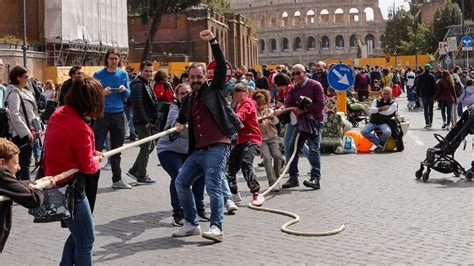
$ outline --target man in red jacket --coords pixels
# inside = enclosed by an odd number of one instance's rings
[[[255,101],[249,97],[249,93],[246,84],[238,83],[233,87],[233,96],[237,103],[235,110],[237,116],[243,124],[245,126],[238,131],[237,143],[232,149],[229,158],[228,177],[227,177],[232,194],[234,194],[234,198],[240,198],[236,180],[236,175],[239,170],[242,169],[242,173],[252,194],[252,204],[259,206],[263,204],[265,198],[259,193],[260,187],[253,168],[253,161],[255,156],[260,154],[259,146],[262,144],[262,136],[259,125],[258,120],[256,105]]]

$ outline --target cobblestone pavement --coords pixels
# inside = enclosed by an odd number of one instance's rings
[[[474,234],[473,230],[474,214],[474,182],[467,182],[462,178],[432,172],[429,183],[417,182],[413,176],[428,148],[436,143],[432,133],[447,133],[439,129],[442,123],[438,109],[435,114],[435,122],[432,130],[424,130],[423,113],[406,111],[405,103],[401,100],[400,111],[411,120],[410,131],[404,139],[406,150],[400,153],[329,155],[322,156],[322,190],[312,191],[302,187],[271,194],[264,206],[289,210],[301,216],[301,222],[290,228],[308,231],[332,230],[344,222],[347,228],[340,234],[324,237],[302,237],[283,234],[278,228],[289,219],[280,215],[258,212],[245,208],[250,200],[249,191],[243,191],[244,201],[236,215],[225,217],[224,242],[214,245],[199,236],[175,239],[170,236],[176,228],[171,226],[171,212],[168,189],[169,177],[158,165],[157,154],[152,154],[149,164],[149,173],[158,180],[156,184],[135,187],[131,190],[111,190],[111,171],[104,171],[101,176],[95,213],[96,235],[93,258],[96,265],[217,264],[304,264],[346,264],[350,263],[367,264],[397,263],[430,264],[474,264]],[[34,224],[24,208],[15,205],[12,231],[3,253],[0,257],[0,265],[51,265],[58,264],[68,231],[57,224]],[[468,136],[468,148],[455,154],[465,167],[469,166],[472,158],[472,137]],[[134,149],[123,153],[122,165],[124,173],[131,165],[139,149]],[[307,173],[309,168],[307,160],[302,158],[300,173]],[[266,185],[264,168],[258,168],[257,172],[262,184]],[[240,189],[246,188],[241,177]],[[203,231],[209,226],[202,222]],[[132,181],[124,175],[124,180]]]

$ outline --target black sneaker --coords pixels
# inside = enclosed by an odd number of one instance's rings
[[[146,175],[142,177],[138,177],[136,178],[137,182],[137,183],[144,184],[152,184],[156,182],[157,181],[152,179],[147,175]]]
[[[379,145],[378,144],[374,150],[374,152],[383,152],[384,149],[383,146]]]
[[[130,141],[135,141],[136,139],[136,135],[133,134],[129,136],[128,139]]]
[[[202,222],[209,222],[210,219],[205,210],[201,210],[197,212],[197,214]]]
[[[295,177],[290,177],[285,184],[282,185],[282,188],[287,189],[287,188],[298,187],[299,185],[298,179]]]
[[[185,221],[183,217],[179,215],[174,215],[173,213],[173,226],[178,227],[182,227],[184,225],[184,221]]]
[[[307,187],[312,188],[316,190],[320,189],[320,186],[319,181],[318,181],[315,179],[311,179],[309,180],[304,180],[303,185]]]

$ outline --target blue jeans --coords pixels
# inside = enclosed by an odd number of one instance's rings
[[[171,205],[173,209],[173,214],[176,215],[183,216],[182,206],[179,199],[175,184],[180,169],[186,160],[189,154],[184,154],[171,151],[163,151],[158,153],[158,157],[163,168],[170,176],[171,180],[169,188],[171,200]],[[204,190],[205,186],[204,177],[199,177],[192,186],[192,190],[196,203],[196,208],[200,211],[205,209],[204,204]]]
[[[225,144],[219,144],[203,149],[194,151],[184,163],[181,168],[175,182],[176,188],[180,201],[183,206],[184,216],[185,220],[193,225],[197,225],[195,199],[191,190],[191,187],[197,179],[204,175],[207,193],[210,198],[210,206],[211,210],[210,225],[215,225],[222,229],[224,208],[224,201],[222,187],[222,183],[225,179],[225,169],[230,150],[229,145]]]
[[[369,139],[373,144],[378,145],[385,145],[386,142],[390,137],[392,133],[390,127],[386,124],[377,124],[369,123],[361,130],[361,134],[365,137]],[[374,130],[379,130],[382,132],[382,136],[379,138],[376,134],[375,136]]]
[[[38,139],[36,139],[33,144],[33,153],[35,160],[40,160],[41,156],[41,147]]]
[[[443,123],[445,123],[449,126],[451,122],[452,113],[452,109],[453,103],[451,102],[443,102],[441,108],[441,116],[442,114]]]
[[[293,178],[297,178],[299,173],[298,169],[299,151],[302,149],[306,142],[308,146],[308,159],[310,163],[311,167],[311,179],[315,179],[318,182],[321,178],[320,149],[320,145],[323,126],[323,123],[318,123],[317,128],[318,133],[316,137],[312,139],[300,134],[297,145],[298,152],[296,152],[295,156],[289,167],[289,176]],[[291,139],[289,151],[290,158],[293,151],[294,143],[296,136],[298,133],[297,129],[294,125],[293,133]]]
[[[433,97],[422,97],[423,108],[424,112],[425,124],[428,125],[432,125],[433,119],[433,108],[434,104]]]
[[[65,243],[61,260],[60,265],[92,265],[92,252],[94,240],[95,240],[94,225],[92,216],[87,197],[84,196],[82,199],[75,201],[74,211],[74,219],[64,220],[71,233]]]
[[[133,110],[132,106],[126,107],[128,106],[124,106],[124,112],[126,117],[127,125],[126,131],[127,129],[129,134],[125,134],[130,136],[134,136],[136,135],[136,131],[133,122]]]
[[[462,102],[461,102],[457,104],[457,109],[458,117],[461,117],[463,112]]]
[[[288,122],[284,137],[284,148],[285,158],[286,162],[288,162],[292,154],[293,149],[292,145],[294,145],[294,144],[293,140],[296,135],[294,135],[294,133],[296,129],[296,125],[292,125]],[[309,148],[306,142],[303,146],[303,153],[308,159],[309,157]]]

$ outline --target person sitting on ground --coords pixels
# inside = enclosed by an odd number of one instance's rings
[[[0,201],[0,253],[2,252],[10,232],[12,216],[12,202],[14,201],[27,208],[36,208],[42,205],[43,198],[43,193],[38,189],[33,187],[33,183],[26,181],[19,181],[15,176],[16,172],[20,171],[19,158],[20,149],[13,143],[5,138],[0,138],[0,196],[6,196],[11,200]]]
[[[364,127],[361,132],[361,134],[370,140],[376,147],[374,151],[377,152],[382,152],[386,143],[388,139],[392,134],[392,132],[387,122],[389,120],[396,115],[396,112],[398,108],[397,102],[392,99],[392,89],[389,87],[385,87],[381,93],[381,97],[373,101],[371,107],[367,110],[371,114],[369,122]],[[383,136],[379,137],[374,133],[375,130],[380,130]]]

